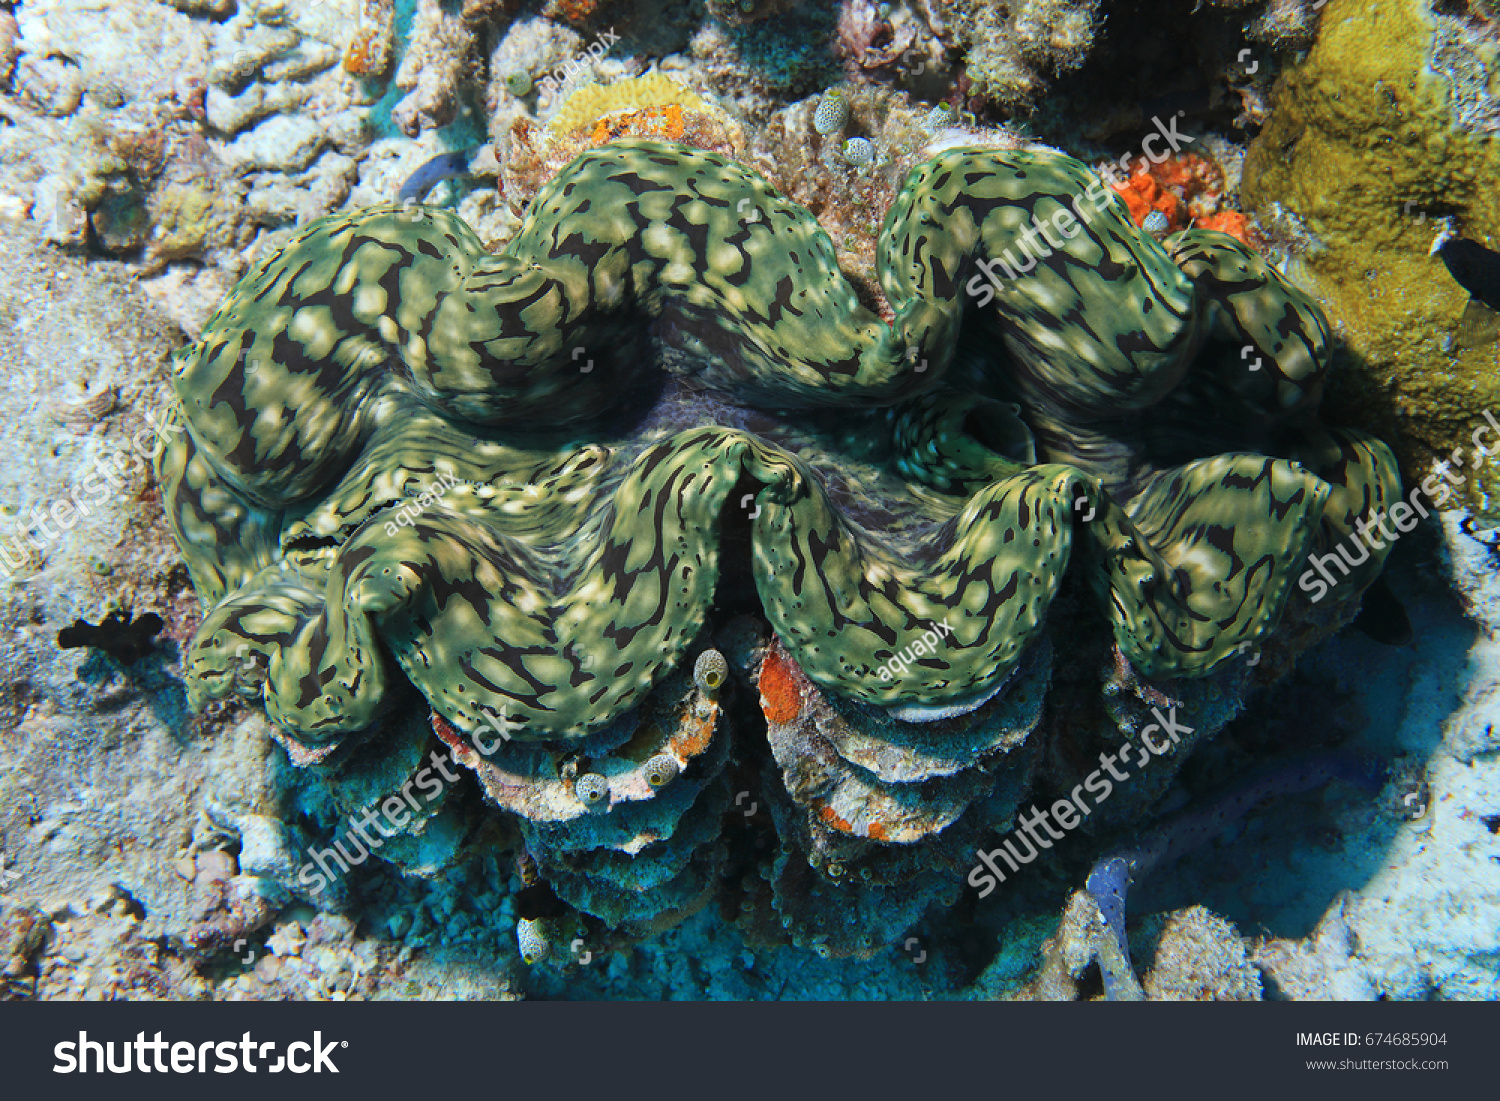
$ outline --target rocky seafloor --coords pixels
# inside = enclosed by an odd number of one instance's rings
[[[650,928],[628,922],[547,831],[492,808],[495,788],[465,775],[448,819],[321,893],[297,878],[306,845],[329,843],[354,804],[389,778],[326,774],[244,694],[191,703],[201,606],[151,454],[175,400],[173,354],[214,332],[211,315],[238,280],[315,218],[387,202],[433,157],[461,150],[461,167],[418,197],[456,212],[492,253],[516,239],[532,198],[580,152],[623,139],[666,136],[750,166],[818,220],[859,301],[881,312],[879,226],[911,167],[942,148],[1059,149],[1096,168],[1134,153],[1157,119],[1180,116],[1193,152],[1128,176],[1120,192],[1134,222],[1229,231],[1327,312],[1331,335],[1324,417],[1383,437],[1410,491],[1492,411],[1495,347],[1456,340],[1466,295],[1426,251],[1440,218],[1492,245],[1496,106],[1481,76],[1500,50],[1500,27],[1486,5],[1284,0],[1154,5],[1150,20],[1103,2],[785,3],[244,1],[0,2],[0,416],[6,455],[0,477],[0,998],[1082,999],[1106,996],[1115,946],[1085,882],[1097,860],[1166,828],[1182,851],[1133,885],[1125,912],[1131,968],[1145,997],[1165,999],[1500,999],[1500,550],[1487,464],[1389,553],[1378,592],[1329,623],[1289,616],[1281,644],[1216,667],[1214,728],[1144,787],[984,899],[963,882],[975,848],[997,844],[1017,806],[963,808],[954,826],[921,820],[933,868],[868,870],[921,884],[918,897],[860,895],[860,913],[828,884],[878,847],[800,825],[791,725],[766,687],[763,649],[747,660],[728,643],[743,599],[713,622],[737,683],[724,703],[735,737],[705,789],[709,888]],[[1187,683],[1105,668],[1080,586],[1057,597],[1052,637],[1033,644],[1054,678],[1025,771],[1045,793],[1069,774],[1069,752],[1128,727]],[[1238,778],[1300,750],[1332,750],[1382,762],[1380,783],[1267,784],[1264,797],[1220,813]],[[539,874],[587,921],[528,964],[516,928],[535,919]],[[59,646],[65,629],[123,612],[163,622],[142,650]],[[864,932],[858,946],[834,952],[813,932],[828,914]],[[1128,701],[1106,719],[1071,697],[1083,685]],[[684,750],[673,773],[708,767]]]

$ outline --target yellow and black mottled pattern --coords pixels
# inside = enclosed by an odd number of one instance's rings
[[[1193,281],[1220,335],[1242,347],[1233,375],[1235,389],[1281,415],[1316,407],[1330,357],[1330,335],[1325,317],[1317,304],[1245,245],[1221,232],[1192,229],[1174,235],[1168,242],[1171,255]]]
[[[1050,407],[1081,421],[1113,416],[1147,407],[1180,380],[1202,338],[1206,322],[1191,281],[1151,236],[1137,232],[1124,206],[1084,164],[1058,153],[952,150],[915,169],[890,210],[880,248],[882,288],[898,310],[897,322],[936,364],[944,362],[937,352],[952,341],[965,305],[992,290],[995,312],[1012,368],[1010,381],[1026,401]],[[986,280],[974,261],[984,258],[994,281]],[[1045,223],[1046,237],[1035,231]]]
[[[1076,545],[1125,655],[1150,675],[1202,675],[1274,628],[1308,548],[1342,537],[1366,507],[1396,492],[1390,452],[1362,436],[1313,435],[1293,458],[1234,451],[1144,473],[1122,500],[1074,465],[1020,463],[993,448],[1027,429],[997,402],[957,392],[947,377],[965,314],[982,309],[1001,337],[989,370],[1050,423],[1088,424],[1144,415],[1191,371],[1205,340],[1245,340],[1272,365],[1238,392],[1273,416],[1315,406],[1329,338],[1318,307],[1223,234],[1179,235],[1168,254],[1107,195],[1039,260],[1019,250],[1033,217],[1066,227],[1095,178],[1079,163],[1054,152],[949,151],[914,171],[885,222],[880,274],[895,317],[889,326],[859,304],[817,222],[740,164],[668,143],[628,141],[585,153],[541,192],[505,253],[490,256],[461,220],[437,209],[378,207],[315,221],[243,279],[176,366],[183,432],[159,460],[170,518],[207,613],[191,653],[189,683],[194,704],[234,691],[258,699],[291,735],[320,745],[379,718],[395,666],[460,730],[504,710],[525,738],[578,737],[638,702],[699,634],[715,598],[723,518],[736,490],[753,484],[752,573],[770,624],[815,683],[868,703],[941,705],[978,698],[1004,683],[1040,630]],[[775,420],[803,410],[890,407],[861,416],[886,439],[846,455],[809,445],[799,453],[743,428],[657,424],[624,439],[591,430],[664,363],[694,391],[714,390]],[[880,673],[915,633],[946,620],[952,633],[937,651]],[[968,282],[997,258],[1031,266],[979,301]]]

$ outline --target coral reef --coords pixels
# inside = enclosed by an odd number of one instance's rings
[[[295,762],[327,768],[342,807],[399,805],[435,738],[520,825],[526,849],[549,886],[609,938],[646,936],[707,904],[732,858],[720,838],[739,718],[719,690],[730,662],[703,645],[735,601],[756,608],[770,630],[725,645],[740,669],[753,669],[770,742],[761,791],[785,851],[761,871],[784,931],[830,955],[867,954],[957,889],[952,875],[983,828],[1010,819],[1029,783],[1050,659],[1042,627],[1071,560],[1079,562],[1127,679],[1215,677],[1233,692],[1244,645],[1270,643],[1306,554],[1340,540],[1396,491],[1389,456],[1377,441],[1313,424],[1327,341],[1317,307],[1228,236],[1194,229],[1158,246],[1082,164],[1051,151],[948,150],[913,170],[887,217],[877,266],[892,324],[859,303],[818,223],[741,165],[683,145],[627,138],[587,151],[540,191],[505,253],[489,257],[464,224],[439,209],[379,207],[314,223],[248,274],[174,371],[184,425],[159,459],[170,518],[206,611],[188,662],[194,702],[235,694],[264,702]],[[960,354],[966,312],[1001,333],[1005,367]],[[1044,269],[1027,249],[1020,208],[1059,225]],[[408,706],[385,652],[434,708],[430,730]],[[1379,568],[1373,552],[1329,607],[1348,610]],[[1254,375],[1211,348],[1253,347],[1268,370]],[[1038,268],[1029,281],[983,285],[999,264]],[[1201,423],[1204,393],[1242,427]],[[816,409],[848,409],[837,429],[817,428]],[[1287,459],[1255,452],[1291,439]],[[998,397],[1021,401],[1025,424]]]
[[[1147,166],[1116,189],[1125,201],[1137,223],[1143,225],[1148,215],[1155,211],[1163,216],[1161,229],[1175,232],[1189,226],[1226,232],[1242,242],[1246,241],[1248,219],[1240,212],[1227,208],[1224,199],[1226,187],[1223,170],[1213,160],[1195,153],[1178,153]]]
[[[1018,135],[1001,129],[955,129],[951,112],[944,105],[929,108],[885,87],[847,83],[779,109],[753,134],[750,160],[785,196],[812,212],[835,246],[838,262],[865,304],[887,316],[877,268],[882,213],[890,208],[910,171],[934,153],[950,147],[981,146],[999,149],[1018,149],[1025,144]],[[827,135],[818,132],[817,115],[831,102],[838,103],[839,126]],[[870,160],[853,164],[843,152],[853,140]]]
[[[966,70],[974,93],[1014,112],[1032,106],[1047,89],[1051,75],[1078,68],[1085,61],[1103,24],[1099,0],[1023,0],[1019,3],[999,4],[989,0],[963,0],[944,7],[956,42],[966,49]]]
[[[700,88],[712,88],[717,95],[736,104],[739,115],[754,124],[789,97],[807,96],[838,79],[838,68],[830,42],[837,31],[839,8],[835,5],[794,4],[785,14],[748,25],[709,19],[693,32],[684,54]]]
[[[16,62],[20,52],[17,42],[20,32],[19,25],[11,11],[2,11],[0,15],[0,87],[8,88],[15,71]]]
[[[377,78],[386,74],[392,62],[395,44],[395,7],[392,0],[360,0],[357,27],[344,48],[342,60],[343,68],[352,75]]]
[[[898,80],[924,91],[933,89],[952,75],[949,56],[951,43],[947,25],[939,13],[937,4],[922,0],[912,3],[877,3],[873,0],[844,0],[840,7],[838,30],[838,46],[846,61],[846,73],[852,79],[879,76]]]
[[[944,998],[1500,998],[1496,841],[1500,676],[1493,469],[1467,450],[1493,392],[1488,346],[1466,344],[1463,291],[1427,252],[1439,228],[1493,246],[1495,5],[1451,0],[1230,0],[1139,12],[1084,3],[401,0],[16,0],[0,6],[0,415],[9,448],[0,501],[0,998]],[[1361,425],[1395,441],[1411,484],[1458,445],[1470,511],[1443,511],[1312,601],[1297,572],[1395,499],[1392,463],[1380,446],[1324,422]],[[987,897],[964,886],[972,862],[1148,735],[1155,711],[1187,723],[1178,743]],[[1379,799],[1334,783],[1257,810],[1198,803],[1262,762],[1338,746],[1392,761]],[[1094,165],[1136,155],[1142,130],[1180,110],[1194,151],[1145,168],[1118,197],[1040,140]],[[164,420],[181,336],[245,359]],[[441,321],[495,318],[468,362],[428,338]],[[659,151],[639,165],[639,139],[684,144],[735,165]],[[119,632],[130,609],[156,609],[161,630]],[[245,303],[257,285],[290,311],[272,318]],[[144,457],[156,439],[174,446],[160,482]],[[267,500],[261,477],[316,475]],[[615,618],[584,614],[599,578]],[[963,184],[939,187],[932,164],[962,166]],[[212,316],[248,271],[233,318]],[[347,229],[349,266],[322,254]]]
[[[1244,28],[1247,37],[1282,49],[1306,46],[1313,38],[1322,19],[1326,20],[1325,5],[1317,0],[1265,0],[1264,4],[1246,22]],[[1257,0],[1228,0],[1217,5],[1225,7],[1252,8]]]
[[[754,23],[791,9],[794,5],[792,0],[705,0],[705,5],[709,14],[717,20],[733,25],[742,25]]]
[[[8,907],[0,916],[0,1000],[20,999],[34,994],[36,986],[36,959],[44,944],[49,924],[35,907],[22,905]]]
[[[408,44],[393,83],[408,94],[392,108],[391,117],[396,126],[411,137],[424,130],[442,127],[453,121],[458,111],[461,80],[475,47],[475,30],[460,12],[453,11],[438,0],[417,0]]]
[[[501,172],[501,186],[514,212],[523,212],[544,184],[553,179],[563,167],[586,150],[627,138],[652,138],[680,143],[735,158],[745,149],[745,136],[735,119],[678,81],[658,72],[609,84],[585,84],[560,102],[544,129],[525,116],[516,119],[511,128]]]
[[[1248,948],[1231,923],[1199,906],[1170,915],[1157,941],[1154,964],[1143,985],[1146,998],[1157,1001],[1259,1001],[1265,995],[1259,971],[1251,961]]]

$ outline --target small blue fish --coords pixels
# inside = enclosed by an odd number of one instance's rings
[[[467,176],[469,164],[478,147],[471,147],[466,149],[445,153],[422,164],[404,183],[397,194],[397,201],[401,203],[420,201],[438,183]]]

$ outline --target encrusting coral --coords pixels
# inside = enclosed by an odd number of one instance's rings
[[[568,95],[544,128],[523,117],[511,125],[502,170],[502,190],[518,214],[530,203],[542,186],[584,150],[628,138],[667,140],[735,158],[745,150],[745,137],[735,119],[673,78],[655,72],[609,84],[585,84]]]
[[[1462,236],[1493,246],[1500,224],[1493,197],[1500,178],[1500,155],[1491,137],[1500,109],[1491,81],[1495,31],[1468,29],[1460,3],[1442,13],[1426,3],[1332,0],[1322,11],[1322,30],[1306,58],[1280,76],[1271,117],[1246,156],[1242,189],[1246,208],[1268,224],[1294,214],[1312,233],[1298,275],[1324,302],[1345,350],[1328,400],[1343,415],[1380,432],[1396,451],[1409,481],[1418,482],[1440,458],[1458,465],[1455,495],[1491,523],[1499,519],[1500,462],[1472,445],[1483,411],[1500,407],[1493,340],[1470,347],[1458,340],[1468,295],[1431,252],[1440,217],[1450,217]]]
[[[158,462],[168,512],[206,614],[188,658],[193,703],[236,693],[263,704],[298,761],[328,763],[427,742],[401,675],[431,704],[434,733],[520,823],[526,849],[563,900],[609,928],[644,935],[704,905],[731,864],[721,837],[739,754],[751,753],[726,674],[758,685],[770,741],[762,785],[784,851],[760,871],[785,930],[826,953],[868,953],[937,897],[956,896],[964,846],[1014,812],[1031,780],[1049,668],[1048,611],[1070,571],[1085,579],[1123,665],[1144,678],[1229,677],[1233,658],[1275,633],[1306,556],[1342,540],[1397,491],[1390,452],[1375,439],[1315,423],[1329,340],[1319,307],[1227,234],[1192,229],[1156,243],[1085,165],[1052,150],[949,149],[913,170],[884,222],[877,267],[891,322],[858,301],[817,221],[740,163],[677,143],[629,139],[586,150],[538,193],[506,251],[490,256],[464,222],[441,209],[376,207],[314,221],[245,277],[176,366],[179,432]],[[1348,614],[1383,557],[1374,551],[1328,604]],[[765,889],[749,884],[745,913]]]

